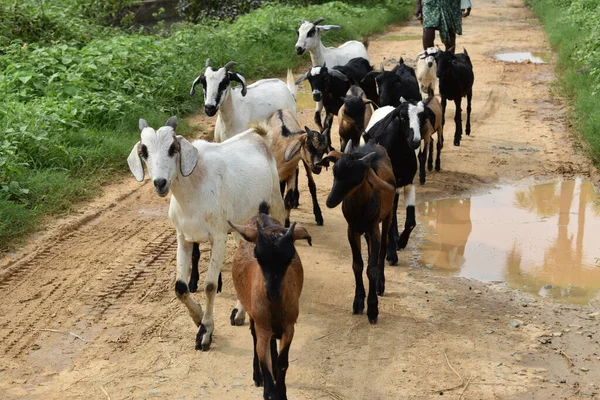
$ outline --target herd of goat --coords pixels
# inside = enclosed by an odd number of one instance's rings
[[[243,325],[248,312],[254,347],[253,379],[257,386],[264,386],[264,399],[286,399],[285,378],[303,282],[303,267],[294,246],[295,240],[306,239],[311,245],[311,236],[302,224],[290,223],[290,211],[298,205],[298,172],[300,160],[306,170],[316,224],[324,224],[313,176],[333,163],[333,185],[326,201],[327,207],[333,208],[342,203],[356,284],[352,313],[363,314],[366,295],[368,321],[374,324],[378,319],[378,299],[385,291],[384,267],[386,259],[392,266],[398,262],[397,250],[405,247],[416,224],[414,179],[419,165],[419,182],[425,184],[425,168],[433,169],[433,135],[437,133],[436,171],[440,169],[440,152],[443,146],[444,117],[447,99],[456,103],[454,144],[458,146],[462,137],[461,98],[467,96],[466,134],[470,135],[470,119],[473,77],[472,65],[466,51],[460,54],[431,47],[418,55],[416,71],[401,60],[391,71],[372,70],[365,43],[350,41],[338,47],[325,47],[321,42],[321,32],[342,27],[322,24],[322,18],[313,22],[303,21],[298,31],[297,54],[310,53],[312,66],[296,83],[290,70],[285,83],[278,79],[264,79],[248,86],[243,75],[231,71],[234,61],[215,69],[207,59],[203,74],[193,81],[190,95],[199,83],[203,88],[205,113],[209,116],[217,115],[213,142],[198,139],[192,143],[176,134],[177,118],[173,116],[157,131],[140,119],[141,140],[134,146],[127,161],[137,181],[144,180],[144,165],[159,197],[172,193],[168,215],[177,231],[177,254],[176,295],[185,305],[198,328],[196,349],[209,350],[214,329],[213,309],[216,293],[222,291],[221,271],[225,258],[227,235],[234,232],[238,245],[232,265],[233,281],[238,299],[230,317],[232,325]],[[316,106],[314,121],[319,130],[299,126],[296,118],[296,84],[309,80]],[[189,294],[198,288],[199,241],[211,243],[210,262],[203,287],[206,295],[205,311]],[[403,232],[398,231],[397,214],[400,187],[404,192],[406,218]],[[362,234],[368,243],[368,294],[363,283]],[[340,151],[334,150],[330,135],[334,116],[338,117]],[[435,83],[439,79],[440,102],[434,95]],[[242,87],[231,87],[237,81]],[[320,118],[325,109],[324,124]]]

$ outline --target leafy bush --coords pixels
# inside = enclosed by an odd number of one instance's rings
[[[527,0],[542,20],[549,35],[551,43],[557,48],[559,56],[557,65],[562,93],[570,98],[572,105],[570,116],[575,128],[589,144],[590,157],[600,166],[600,98],[599,94],[600,90],[600,3],[596,0]]]
[[[137,118],[144,117],[157,126],[169,116],[189,113],[199,108],[202,96],[191,98],[188,93],[191,82],[200,73],[208,56],[216,67],[234,59],[238,64],[235,69],[249,78],[283,75],[286,69],[306,61],[307,57],[298,57],[294,52],[295,31],[301,19],[327,18],[328,23],[339,23],[344,29],[328,33],[326,38],[329,42],[346,40],[381,31],[385,25],[408,16],[409,10],[405,3],[396,2],[394,8],[354,6],[337,1],[326,4],[301,8],[294,6],[270,3],[251,13],[240,17],[232,23],[218,22],[208,25],[176,24],[167,36],[151,36],[138,33],[116,35],[112,32],[101,34],[86,41],[65,37],[54,44],[13,42],[1,48],[0,55],[0,141],[0,219],[7,218],[14,223],[0,225],[0,249],[7,245],[7,241],[34,227],[29,222],[46,213],[66,210],[73,201],[90,196],[109,177],[126,169],[125,159],[137,136]],[[28,219],[20,225],[14,221],[21,218]],[[65,0],[78,4],[83,0]]]

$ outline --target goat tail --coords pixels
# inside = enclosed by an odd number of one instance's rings
[[[270,211],[270,207],[268,202],[264,201],[260,203],[258,212],[260,213],[258,214],[264,214],[269,215]]]
[[[363,37],[362,44],[366,47],[364,48],[368,49],[370,43],[369,38],[370,37]]]
[[[271,131],[268,121],[265,120],[261,121],[256,121],[249,124],[249,129],[253,130],[257,134],[265,141],[269,148],[270,148],[272,140]]]
[[[287,85],[294,99],[295,102],[296,100],[296,92],[297,94],[295,80],[291,69],[287,69]]]

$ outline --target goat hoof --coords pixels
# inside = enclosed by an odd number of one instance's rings
[[[376,324],[377,324],[378,320],[378,318],[377,317],[371,318],[369,316],[369,323],[373,325]]]
[[[356,315],[363,314],[364,308],[364,299],[365,298],[361,299],[356,298],[354,301],[353,308],[353,313],[351,314]]]
[[[199,281],[190,279],[189,283],[188,284],[189,292],[194,293],[196,293],[198,285],[198,282]]]
[[[433,170],[433,166],[431,165],[429,165],[427,169],[428,169],[429,173],[430,172]]]
[[[205,336],[206,338],[207,330],[205,326],[202,323],[196,337],[196,343],[195,348],[196,350],[207,351],[209,350],[212,340],[212,334],[209,336],[207,341],[204,340]]]
[[[460,146],[460,140],[456,140],[455,138],[454,142],[454,146]]]
[[[238,310],[237,308],[233,308],[230,315],[230,324],[233,326],[237,325],[236,324],[235,318],[238,312]]]
[[[323,226],[324,221],[322,216],[317,216],[319,217],[315,217],[316,225],[319,226]]]
[[[386,260],[390,263],[388,264],[394,266],[398,264],[398,258],[397,253],[396,255],[395,252],[391,255],[387,254]]]
[[[379,296],[383,296],[385,291],[385,283],[384,281],[378,280],[376,286],[376,294]]]
[[[436,165],[435,169],[438,173],[441,169],[439,165]]]

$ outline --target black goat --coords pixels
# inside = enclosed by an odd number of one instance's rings
[[[467,119],[465,132],[467,136],[470,135],[471,129],[470,123],[472,92],[472,88],[474,80],[473,67],[465,48],[462,54],[453,54],[453,48],[446,51],[439,51],[436,56],[437,68],[436,74],[439,80],[439,89],[441,98],[442,112],[442,127],[445,123],[445,112],[447,100],[454,100],[456,107],[455,119],[456,128],[454,138],[454,145],[459,147],[462,135],[461,104],[462,97],[467,97]]]
[[[401,236],[398,231],[397,212],[399,196],[397,191],[394,200],[393,222],[389,234],[387,258],[391,265],[396,265],[398,261],[396,250],[405,248],[411,233],[416,225],[415,208],[415,188],[413,181],[417,171],[417,154],[419,150],[422,136],[421,132],[428,120],[431,124],[435,124],[435,117],[421,101],[414,104],[406,101],[396,108],[389,106],[380,108],[374,112],[363,138],[364,142],[374,141],[385,148],[391,160],[392,166],[396,181],[396,189],[404,187],[404,193],[406,212],[406,217],[404,229]]]
[[[364,91],[369,99],[377,103],[377,93],[375,81],[371,78],[365,79],[368,73],[373,70],[368,61],[368,60],[359,57],[351,59],[345,66],[338,66],[328,69],[326,65],[313,67],[296,82],[297,85],[308,78],[311,86],[314,101],[318,102],[315,114],[314,121],[323,132],[325,126],[331,126],[334,116],[338,114],[339,110],[343,104],[342,98],[350,88],[352,84],[358,84]],[[325,125],[322,124],[321,117],[320,101],[325,109],[326,115]]]
[[[382,295],[385,287],[384,266],[388,235],[392,221],[393,203],[395,192],[394,183],[395,179],[390,160],[384,148],[371,142],[364,146],[354,150],[350,139],[343,154],[334,150],[324,158],[324,162],[335,161],[333,169],[334,182],[326,203],[328,208],[333,208],[342,203],[343,214],[348,224],[348,239],[352,251],[354,276],[356,284],[353,305],[353,314],[362,314],[364,309],[365,291],[362,274],[363,270],[363,262],[361,252],[361,235],[365,235],[369,251],[367,269],[369,288],[367,300],[367,315],[370,323],[376,323],[378,318],[378,295]],[[383,228],[378,228],[381,222]]]
[[[400,98],[417,101],[422,100],[422,98],[414,69],[404,63],[402,57],[398,64],[390,71],[385,71],[383,63],[380,66],[380,72],[374,71],[369,73],[368,77],[376,79],[379,90],[379,106],[391,106],[396,107],[400,105]]]

